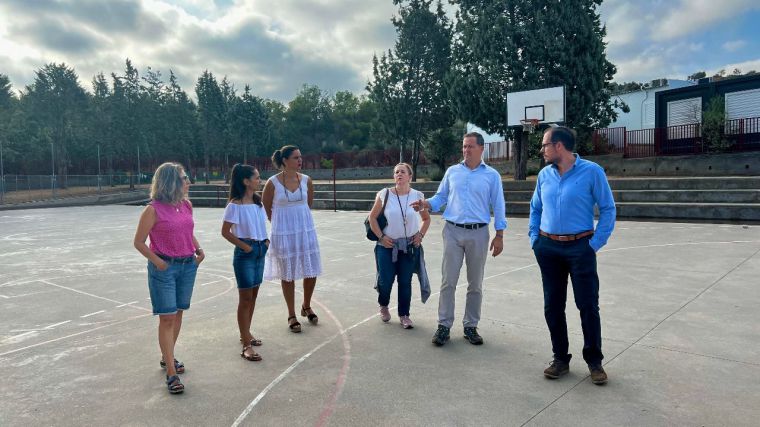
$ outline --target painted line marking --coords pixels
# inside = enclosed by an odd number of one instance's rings
[[[74,292],[84,295],[103,300],[119,304],[124,304],[123,302],[100,296],[96,295],[83,291],[53,283],[48,280],[44,279],[40,279],[39,282],[47,284],[56,287]],[[135,306],[129,306],[137,309],[145,311],[151,311],[141,307]]]
[[[32,334],[35,334],[39,331],[35,330],[30,331],[26,332],[13,336],[9,337],[4,340],[3,339],[3,343],[7,342],[11,342],[19,338]]]
[[[25,351],[31,349],[85,334],[98,330],[132,321],[132,320],[139,319],[151,316],[151,312],[130,317],[124,320],[103,325],[83,331],[77,332],[72,334],[42,342],[40,342],[16,349],[0,353],[0,357]],[[216,294],[201,300],[195,303],[197,305],[218,297],[227,293],[235,286],[231,279],[233,277],[227,277],[216,274],[211,274],[218,277],[222,277],[230,282],[230,286],[225,290]],[[71,322],[68,319],[67,321],[48,326],[50,328],[61,324]],[[30,280],[30,282],[36,281],[38,280]],[[145,310],[150,312],[150,310],[145,309]]]
[[[222,282],[223,280],[219,279],[221,280],[217,280],[205,283],[200,284],[201,287],[204,287],[211,284]]]
[[[105,310],[102,310],[98,311],[91,313],[80,316],[80,318],[85,318],[105,312]]]
[[[140,301],[132,301],[127,303],[121,304],[116,306],[116,308],[120,308],[126,306],[136,303]]]
[[[46,330],[50,330],[58,326],[71,322],[71,320],[68,320],[64,321],[50,325],[42,329]]]

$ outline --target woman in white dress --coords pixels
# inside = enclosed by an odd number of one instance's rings
[[[280,280],[288,311],[288,324],[291,332],[301,332],[301,326],[296,317],[294,301],[295,281],[303,279],[304,298],[301,309],[301,315],[307,318],[310,323],[317,324],[319,319],[311,308],[311,299],[315,288],[317,276],[321,274],[321,262],[318,242],[311,211],[314,194],[313,184],[311,178],[299,172],[302,165],[302,156],[297,146],[287,145],[276,151],[272,157],[273,165],[282,171],[268,179],[264,188],[262,199],[264,207],[271,224],[271,241],[265,262],[264,273],[264,280]]]

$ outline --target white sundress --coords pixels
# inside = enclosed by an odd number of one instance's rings
[[[264,280],[278,280],[293,281],[305,278],[314,278],[320,275],[322,271],[321,266],[320,251],[312,215],[308,202],[308,176],[301,174],[300,186],[295,192],[291,192],[285,188],[276,175],[269,179],[273,184],[275,189],[272,205],[271,230],[270,245],[265,259]]]

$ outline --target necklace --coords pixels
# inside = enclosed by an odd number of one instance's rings
[[[407,218],[406,214],[408,207],[408,201],[411,190],[406,194],[404,205],[402,206],[400,199],[399,192],[398,188],[396,188],[396,194],[399,205],[401,212],[402,217],[404,225],[406,229],[407,222]]]

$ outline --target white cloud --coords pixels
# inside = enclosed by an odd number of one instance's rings
[[[111,0],[107,3],[96,0],[1,0],[0,5],[0,52],[13,61],[12,65],[3,65],[0,72],[8,74],[16,88],[29,83],[34,70],[51,61],[64,62],[76,69],[85,87],[89,88],[89,80],[98,72],[122,74],[127,56],[142,72],[149,66],[167,76],[170,68],[174,70],[186,91],[192,93],[196,78],[207,68],[220,78],[225,74],[239,88],[251,82],[257,95],[289,101],[303,83],[316,84],[326,91],[350,90],[361,93],[371,73],[371,55],[393,47],[395,32],[390,20],[396,8],[391,1],[318,0],[302,1],[261,0]],[[39,22],[59,23],[41,28]]]
[[[711,25],[728,20],[752,9],[760,9],[760,3],[756,0],[682,0],[677,4],[673,5],[665,16],[659,20],[658,25],[655,26],[652,38],[656,40],[668,40],[703,30]]]
[[[754,70],[755,71],[760,72],[760,58],[752,60],[736,63],[725,64],[724,66],[707,71],[707,75],[711,76],[721,71],[721,70],[725,70],[727,74],[731,74],[733,70],[738,69],[743,73]]]
[[[743,48],[747,44],[745,40],[734,40],[726,42],[722,45],[723,49],[729,52],[734,52],[738,51]]]

